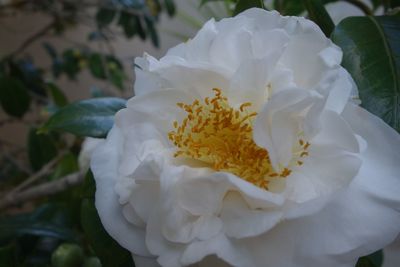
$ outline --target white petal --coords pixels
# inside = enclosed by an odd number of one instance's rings
[[[256,210],[250,208],[238,192],[229,192],[224,199],[223,206],[221,213],[221,218],[224,225],[224,230],[227,236],[237,238],[244,238],[259,235],[269,230],[280,222],[283,214],[279,209],[274,211],[273,209],[263,210],[260,209]]]
[[[134,258],[135,267],[161,267],[158,263],[155,258],[143,257],[133,254],[132,253],[133,260]]]
[[[257,116],[254,123],[253,134],[253,138],[257,145],[268,150],[273,167],[277,170],[280,163],[286,167],[292,156],[292,150],[294,142],[297,142],[298,132],[300,132],[300,120],[292,114],[299,114],[312,103],[312,99],[310,95],[306,90],[294,89],[292,90],[285,90],[275,95],[270,99]]]
[[[91,166],[96,182],[96,187],[95,204],[104,227],[111,236],[122,246],[130,251],[139,255],[148,256],[149,253],[144,243],[145,234],[144,229],[135,226],[129,223],[125,218],[122,213],[120,205],[118,201],[118,197],[114,190],[114,186],[116,179],[118,176],[118,166],[119,156],[118,151],[121,141],[121,135],[118,128],[114,127],[110,132],[105,143],[98,147],[93,154]]]
[[[250,258],[245,256],[245,250],[239,251],[241,250],[237,248],[222,234],[221,234],[213,238],[205,241],[192,242],[185,250],[182,256],[181,261],[183,265],[187,265],[195,263],[200,261],[204,258],[209,255],[215,255],[220,258],[234,266],[254,266]]]

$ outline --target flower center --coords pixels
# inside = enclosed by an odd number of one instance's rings
[[[272,179],[288,177],[292,171],[288,168],[283,168],[277,171],[272,167],[267,150],[256,145],[253,139],[253,131],[252,122],[257,113],[246,110],[252,103],[244,103],[237,109],[231,107],[219,88],[213,88],[215,97],[211,98],[207,97],[201,102],[196,99],[192,104],[178,103],[176,104],[188,114],[180,124],[176,121],[173,124],[174,130],[168,133],[168,137],[178,149],[174,156],[176,157],[183,156],[198,160],[208,164],[216,171],[223,171],[232,173],[245,180],[261,188],[268,190],[268,185]],[[296,154],[302,157],[309,155],[307,151],[309,144],[300,139]],[[294,164],[301,165],[303,161],[297,160]]]

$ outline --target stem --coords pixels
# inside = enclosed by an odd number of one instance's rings
[[[1,200],[0,201],[0,210],[10,207],[29,200],[33,200],[42,197],[44,197],[56,194],[76,185],[80,184],[84,179],[84,172],[76,172],[55,181],[48,182],[25,190],[21,192],[12,195],[8,195]]]
[[[55,158],[42,167],[39,171],[35,173],[20,184],[14,188],[8,193],[6,197],[11,196],[15,194],[25,188],[29,185],[35,182],[42,177],[48,174],[52,171],[53,167],[55,166],[65,153],[62,152]]]

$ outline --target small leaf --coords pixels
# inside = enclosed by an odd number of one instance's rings
[[[103,61],[101,57],[103,56],[98,53],[93,53],[89,58],[89,68],[93,76],[100,79],[105,79],[106,77],[106,73],[103,62]]]
[[[139,33],[139,29],[138,20],[139,20],[136,16],[126,12],[121,12],[120,18],[119,19],[118,24],[121,25],[124,31],[126,37],[129,38],[133,37],[136,33]]]
[[[96,208],[94,204],[94,199],[83,199],[81,209],[81,219],[82,227],[95,253],[100,260],[103,267],[130,267],[134,266],[133,260],[130,252],[121,247],[117,242],[110,237],[103,227],[98,214]]]
[[[62,177],[66,175],[70,174],[79,170],[78,162],[76,156],[71,153],[67,153],[61,158],[56,167],[56,168],[50,178],[52,180],[54,180]]]
[[[165,5],[168,15],[172,17],[175,13],[176,11],[175,4],[173,0],[164,0]]]
[[[233,14],[236,15],[246,10],[247,9],[255,7],[262,8],[264,8],[264,5],[263,0],[238,0],[235,7],[234,12]]]
[[[30,104],[31,99],[23,83],[16,79],[9,77],[0,77],[0,103],[7,114],[17,117],[21,117],[28,111]]]
[[[383,263],[383,254],[382,250],[380,250],[376,252],[366,256],[359,258],[358,263],[357,261],[356,267],[381,267]]]
[[[61,89],[57,87],[58,86],[51,82],[48,82],[47,85],[47,89],[49,96],[51,96],[52,99],[54,103],[55,104],[59,107],[62,107],[68,104],[68,101],[65,95],[61,90]]]
[[[32,128],[28,135],[28,154],[31,165],[34,170],[38,170],[52,159],[57,155],[57,148],[51,136],[46,134],[38,134],[36,128]]]
[[[41,131],[56,130],[69,132],[75,135],[97,137],[105,137],[113,125],[114,115],[117,111],[125,107],[126,100],[122,99],[109,97],[111,98],[98,98],[85,100],[68,105],[56,112],[41,129]]]
[[[158,34],[154,26],[154,20],[146,16],[145,18],[145,22],[147,27],[148,33],[149,31],[150,37],[152,42],[155,47],[159,48],[160,42],[159,44],[159,39]]]
[[[116,14],[116,11],[110,8],[101,8],[97,11],[96,16],[96,20],[97,24],[100,28],[103,27],[108,26],[113,20]]]
[[[400,23],[400,15],[394,16],[364,17],[352,17],[344,19],[336,28],[332,36],[333,41],[342,48],[344,53],[342,65],[349,71],[357,85],[363,107],[378,116],[395,129],[400,132]]]
[[[321,1],[322,0],[303,0],[303,3],[306,8],[307,11],[310,19],[314,21],[321,29],[325,34],[328,38],[330,36],[335,27],[335,26],[332,20]]]

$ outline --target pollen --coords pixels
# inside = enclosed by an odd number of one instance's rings
[[[207,97],[202,101],[195,99],[192,104],[180,103],[176,105],[183,110],[188,115],[180,123],[176,121],[172,123],[174,130],[168,133],[168,139],[178,148],[174,155],[176,157],[185,157],[201,161],[217,171],[230,172],[247,181],[261,188],[267,190],[271,179],[284,178],[290,175],[292,171],[289,167],[285,167],[280,170],[274,170],[271,164],[268,151],[256,145],[253,139],[253,121],[257,114],[256,112],[250,112],[251,102],[242,103],[237,110],[229,105],[228,100],[219,88],[213,88],[214,97]],[[308,148],[310,144],[300,139],[294,150],[296,150],[295,154],[302,158],[308,155]],[[291,165],[302,165],[303,161],[299,159],[295,159]]]

